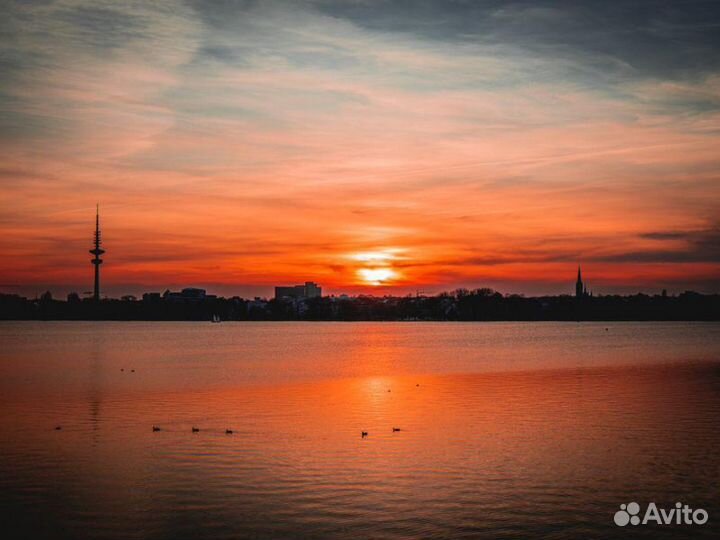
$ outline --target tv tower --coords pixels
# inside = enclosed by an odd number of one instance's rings
[[[99,223],[99,203],[96,208],[96,226],[94,236],[94,249],[88,251],[95,256],[91,261],[94,266],[94,290],[93,297],[94,301],[100,301],[100,295],[99,268],[103,261],[99,256],[105,253],[105,250],[101,249],[101,233]]]

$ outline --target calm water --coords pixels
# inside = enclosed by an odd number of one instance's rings
[[[720,517],[720,325],[697,323],[284,323],[52,323],[0,322],[0,502],[3,538],[203,539],[208,538],[655,538],[718,537]],[[704,526],[615,526],[611,518],[621,503],[633,501],[670,508],[677,500],[708,511],[711,520]]]

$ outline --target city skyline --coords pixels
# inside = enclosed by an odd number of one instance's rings
[[[98,200],[103,210],[104,247],[111,252],[103,264],[103,289],[111,296],[193,285],[225,295],[270,296],[276,283],[319,282],[327,293],[402,294],[482,287],[529,295],[567,293],[577,264],[591,274],[595,294],[697,290],[706,293],[720,292],[720,134],[720,56],[712,2],[648,7],[637,3],[417,2],[408,10],[387,2],[154,3],[136,6],[82,1],[10,4],[2,22],[3,91],[0,95],[1,192],[0,291],[31,296],[47,290],[88,292],[88,214]]]
[[[99,257],[107,252],[100,248],[102,241],[100,226],[100,206],[98,202],[95,209],[95,229],[93,235],[93,248],[88,252],[95,256],[90,261],[93,267],[94,279],[92,290],[80,292],[84,287],[73,287],[66,284],[54,286],[55,292],[59,290],[60,296],[74,294],[93,298],[96,302],[102,298],[119,298],[123,296],[139,296],[146,293],[159,293],[151,286],[141,291],[137,283],[124,290],[111,285],[109,294],[100,289],[100,265],[106,261]],[[276,284],[255,289],[261,293],[244,294],[249,297],[279,298],[285,295],[314,297],[321,295],[321,288],[315,283],[306,280],[303,285],[280,286]],[[417,288],[404,291],[394,287],[386,287],[379,283],[371,283],[372,290],[365,292],[365,288],[355,289],[351,286],[343,289],[342,286],[329,292],[331,296],[352,293],[371,296],[397,296],[426,294],[433,295],[452,291],[451,289],[430,291]],[[559,292],[537,292],[536,296],[555,295],[573,295],[577,298],[592,296],[593,291],[589,291],[582,277],[582,265],[578,264],[574,292],[568,292],[563,289]],[[242,296],[243,286],[223,285],[208,286],[222,296]],[[33,294],[32,289],[23,290],[23,287],[4,284],[5,290],[0,290],[0,293],[26,293],[30,290],[30,298]],[[41,286],[33,292],[36,299],[46,292],[52,293],[53,285],[45,287]],[[375,254],[362,254],[360,260],[374,262],[376,258],[383,263],[383,257]],[[166,292],[174,288],[188,289],[188,284],[173,283],[162,287]],[[479,289],[490,285],[486,283],[475,286],[459,286],[454,289]],[[634,291],[630,288],[631,293],[658,293],[661,291]],[[526,294],[518,291],[500,291],[506,294]],[[315,291],[309,294],[304,293],[309,286]],[[605,294],[623,294],[617,290]],[[667,294],[667,288],[662,288],[662,295]],[[266,293],[265,289],[273,290],[274,294]],[[199,284],[192,284],[193,288]]]

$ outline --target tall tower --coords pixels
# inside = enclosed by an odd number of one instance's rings
[[[585,294],[585,289],[582,281],[581,270],[580,266],[578,266],[578,271],[577,275],[576,288],[575,294],[576,298],[582,298]]]
[[[94,249],[88,251],[95,256],[91,261],[94,266],[94,289],[93,298],[96,302],[100,300],[100,279],[99,268],[103,261],[99,256],[105,253],[105,250],[101,249],[101,233],[99,223],[99,205],[97,205],[96,212],[96,226],[94,236]]]

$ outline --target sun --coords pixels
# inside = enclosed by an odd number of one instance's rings
[[[397,277],[397,273],[392,268],[361,268],[357,270],[357,272],[361,279],[368,285],[377,286],[385,284]]]
[[[355,272],[360,282],[366,285],[375,286],[386,285],[399,279],[401,275],[393,266],[395,262],[406,259],[405,253],[407,249],[395,247],[386,247],[352,253],[346,256],[355,263],[356,268]]]

